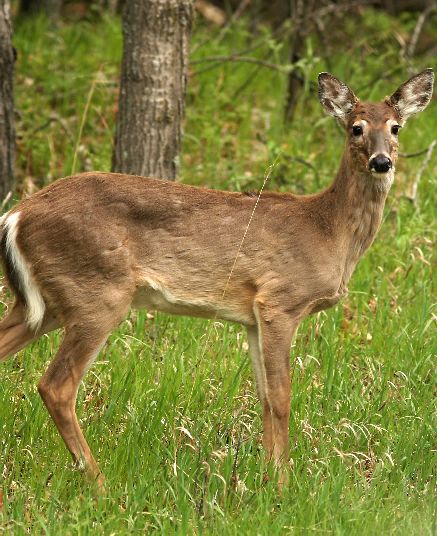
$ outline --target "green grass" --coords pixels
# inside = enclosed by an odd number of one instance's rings
[[[397,179],[387,205],[384,224],[379,237],[354,274],[346,303],[306,321],[300,328],[291,352],[293,362],[290,483],[279,497],[274,482],[263,483],[260,410],[248,360],[244,330],[238,325],[140,313],[132,314],[112,336],[85,381],[78,400],[78,413],[87,438],[107,478],[107,496],[96,499],[80,473],[74,472],[66,450],[34,387],[59,343],[59,332],[43,339],[1,365],[0,412],[1,483],[0,529],[9,534],[117,534],[156,531],[165,534],[239,534],[435,535],[435,375],[436,335],[432,259],[436,232],[436,151],[422,176],[416,207],[404,198],[422,159],[400,159]],[[260,69],[249,85],[244,85],[257,66],[228,63],[208,72],[190,76],[181,181],[220,188],[239,189],[260,188],[267,166],[278,157],[268,188],[311,192],[333,180],[344,140],[334,122],[324,116],[309,83],[291,128],[282,127],[285,78],[280,72]],[[15,45],[18,49],[16,100],[20,112],[17,173],[21,195],[71,172],[75,151],[78,169],[109,169],[116,108],[121,41],[120,21],[106,17],[101,20],[65,24],[51,32],[44,21],[16,22]],[[364,98],[379,98],[394,90],[406,76],[394,35],[408,35],[415,21],[406,16],[397,21],[369,10],[360,22],[347,18],[343,32],[357,38],[351,55],[334,46],[331,59],[333,73],[348,82]],[[193,45],[207,41],[193,54],[193,60],[243,49],[252,40],[243,20],[219,42],[210,28],[197,24]],[[401,135],[402,151],[412,152],[429,145],[437,130],[436,101],[419,118],[411,120]],[[315,43],[308,43],[304,67],[309,81],[328,66],[312,52]],[[260,58],[270,46],[275,61],[285,62],[286,53],[265,28]],[[81,139],[77,137],[93,79],[97,81]],[[416,67],[437,66],[436,58],[418,57]],[[316,166],[316,171],[289,158],[300,157]],[[400,67],[383,81],[387,66]],[[193,65],[193,72],[207,65]]]

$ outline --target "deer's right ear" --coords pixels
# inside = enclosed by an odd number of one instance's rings
[[[347,115],[351,112],[358,99],[350,88],[345,84],[332,75],[326,72],[321,72],[318,77],[318,89],[319,99],[325,111],[336,118],[345,123]]]

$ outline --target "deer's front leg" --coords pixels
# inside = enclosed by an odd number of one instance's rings
[[[272,459],[277,467],[281,468],[288,461],[288,430],[290,410],[290,391],[291,387],[290,372],[290,350],[292,338],[297,326],[297,321],[281,311],[274,310],[263,304],[258,302],[254,309],[257,322],[256,326],[248,327],[248,335],[249,349],[255,374],[258,393],[263,411],[263,442],[267,459]],[[280,482],[284,482],[284,471],[280,472]]]

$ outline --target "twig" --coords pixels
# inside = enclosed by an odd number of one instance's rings
[[[45,129],[47,127],[54,121],[55,121],[55,118],[54,117],[50,117],[47,120],[38,126],[36,127],[30,132],[29,137],[31,137],[38,132]]]
[[[250,3],[251,0],[242,0],[239,6],[224,25],[221,30],[218,36],[216,37],[213,35],[208,37],[204,40],[200,42],[191,49],[191,54],[193,54],[202,47],[210,42],[214,40],[218,43],[223,39],[233,22],[238,19],[241,14],[246,8]]]
[[[374,0],[363,0],[355,2],[347,2],[344,4],[339,4],[336,2],[332,2],[328,5],[320,8],[309,14],[309,18],[320,18],[332,13],[337,14],[343,11],[348,11],[353,9],[353,8],[371,5],[375,3]]]
[[[221,298],[221,302],[223,302],[230,282],[233,274],[244,243],[257,208],[261,197],[268,180],[269,180],[271,174],[278,161],[280,154],[278,154],[272,164],[266,170],[263,183],[260,191],[259,191],[253,208],[243,235],[238,247],[229,275],[222,292]],[[201,362],[206,354],[211,336],[211,329],[212,323],[210,323],[207,330],[200,358],[197,362]],[[193,385],[189,398],[190,403],[194,390],[195,381],[191,384]],[[213,318],[214,321],[217,317],[218,312],[216,312]]]
[[[437,143],[437,139],[434,139],[429,146],[426,152],[426,155],[417,173],[416,174],[415,179],[412,184],[410,189],[410,193],[405,197],[409,200],[414,204],[416,204],[418,186],[421,179],[422,175],[429,163],[432,156],[433,151]]]
[[[269,46],[269,44],[264,37],[244,49],[238,52],[233,54],[233,56],[243,56],[253,52],[263,47]],[[280,36],[283,41],[287,36],[291,30],[286,23],[285,20],[281,25],[272,32],[271,37],[272,38],[278,39]]]
[[[70,140],[73,140],[73,136],[64,119],[60,117],[56,114],[52,114],[47,120],[38,126],[33,129],[28,136],[31,137],[35,134],[51,125],[54,122],[59,122],[62,128]]]
[[[358,86],[357,91],[358,92],[368,88],[369,87],[373,87],[377,82],[391,78],[391,76],[395,74],[403,69],[403,65],[399,64],[388,70],[384,70],[386,71],[382,73],[379,73],[373,78],[370,81]]]
[[[427,19],[437,6],[436,2],[432,2],[425,8],[418,18],[410,42],[407,47],[405,55],[406,59],[410,59],[413,57],[417,44],[419,38],[422,31],[424,25]]]
[[[0,211],[3,211],[4,208],[10,199],[11,199],[12,195],[12,191],[9,191],[3,200],[0,206]]]
[[[240,4],[231,16],[226,24],[222,28],[216,40],[217,43],[220,43],[225,36],[228,31],[229,31],[230,27],[241,15],[249,5],[251,2],[251,0],[241,0]]]
[[[88,95],[87,100],[82,117],[81,123],[78,134],[76,142],[72,165],[71,174],[74,174],[76,166],[78,150],[83,130],[91,102],[98,80],[97,75],[93,80]]]
[[[307,167],[313,171],[315,178],[317,188],[318,187],[320,187],[320,176],[316,167],[310,162],[306,160],[301,157],[290,156],[286,156],[288,160],[297,162]]]
[[[238,52],[233,54],[233,56],[243,56],[253,52],[261,48],[265,47],[269,45],[268,41],[264,38],[254,42],[254,43],[248,47]],[[272,32],[271,37],[277,39],[281,36],[281,39],[285,39],[287,37],[291,30],[286,23],[285,20],[281,25]],[[191,55],[193,56],[196,51],[202,46],[208,42],[212,41],[213,39],[211,36],[210,38],[197,46],[192,50]],[[197,74],[201,73],[206,72],[217,67],[217,65],[213,65],[200,71],[192,73],[190,74]],[[263,58],[267,59],[271,55],[271,50],[269,49],[267,54],[265,54]],[[194,64],[196,60],[191,60],[190,64]],[[259,72],[256,69],[255,72]]]
[[[261,68],[261,66],[257,66],[250,74],[247,78],[234,92],[232,96],[232,99],[236,99],[251,83],[256,77]]]
[[[399,157],[404,158],[412,158],[420,156],[428,152],[429,148],[430,147],[428,147],[424,149],[416,152],[411,153],[407,153],[399,152],[398,155]]]
[[[238,482],[237,467],[238,457],[241,444],[241,435],[239,435],[236,450],[232,469],[231,482],[233,486],[234,490],[236,490]],[[229,488],[228,491],[230,491]]]
[[[236,99],[251,83],[256,77],[262,67],[261,65],[258,65],[249,75],[245,81],[235,90],[232,96],[233,99]],[[269,49],[266,54],[264,54],[263,58],[260,59],[264,60],[268,60],[267,59],[270,55],[271,51]]]
[[[247,225],[244,233],[235,256],[233,264],[224,288],[222,296],[222,300],[224,300],[225,295],[234,271],[244,242],[247,235],[256,210],[258,206],[260,199],[265,187],[268,180],[279,158],[280,154],[278,154],[275,159],[273,163],[268,167],[265,174],[263,183],[258,195]]]
[[[211,62],[215,63],[215,65],[212,65],[204,69],[201,69],[193,72],[192,75],[197,75],[202,73],[208,70],[218,67],[222,64],[228,62],[238,62],[249,63],[258,65],[274,70],[285,73],[289,73],[293,68],[293,66],[284,66],[273,63],[255,58],[247,56],[233,55],[228,56],[213,56],[207,57],[200,59],[191,61],[190,64],[194,65]]]

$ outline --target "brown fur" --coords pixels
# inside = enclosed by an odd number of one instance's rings
[[[58,354],[39,384],[40,393],[76,462],[83,463],[93,478],[102,478],[81,431],[73,409],[80,380],[108,335],[125,316],[130,307],[150,307],[171,313],[232,320],[245,324],[263,410],[264,442],[267,457],[278,463],[287,459],[288,426],[290,394],[289,351],[293,335],[299,324],[307,315],[332,306],[347,293],[347,284],[359,259],[371,244],[380,226],[385,200],[392,181],[392,172],[377,177],[368,170],[369,157],[377,150],[385,150],[395,164],[398,139],[390,133],[390,121],[400,121],[398,111],[386,101],[375,104],[360,103],[345,85],[336,87],[335,78],[330,75],[328,91],[321,85],[321,97],[327,110],[352,109],[343,120],[347,133],[346,147],[336,179],[330,187],[316,195],[300,196],[290,194],[262,193],[250,226],[248,224],[258,198],[244,194],[212,190],[141,177],[95,172],[73,176],[58,181],[17,205],[12,212],[20,212],[17,245],[29,268],[46,305],[46,313],[39,333],[31,333],[24,320],[25,305],[21,299],[0,326],[0,359],[14,352],[43,333],[60,326],[65,327],[65,338]],[[368,123],[359,139],[351,133],[352,126],[361,119]]]

